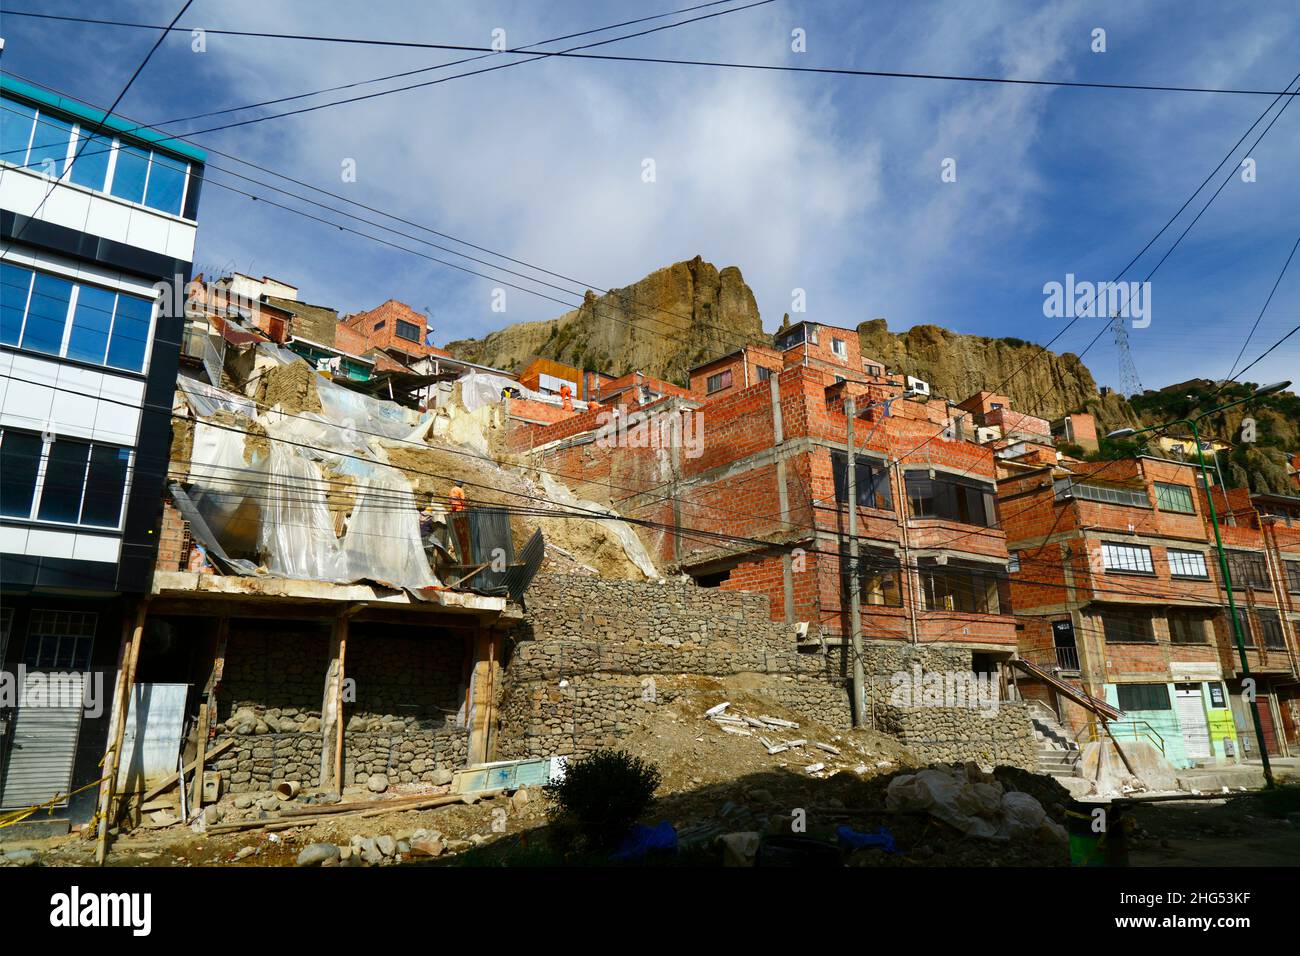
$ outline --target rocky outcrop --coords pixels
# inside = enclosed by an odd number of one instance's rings
[[[861,323],[857,328],[863,356],[875,359],[896,373],[911,375],[929,382],[935,395],[960,401],[980,390],[997,390],[1009,396],[1017,410],[1049,420],[1083,407],[1088,400],[1098,397],[1096,383],[1086,366],[1072,353],[1043,352],[1039,346],[1019,339],[1001,339],[955,333],[934,325],[917,325],[903,333],[890,333],[884,318]]]
[[[635,370],[684,385],[689,367],[749,343],[770,344],[770,336],[764,333],[755,297],[736,266],[728,266],[720,270],[699,256],[658,270],[630,286],[599,295],[588,289],[581,307],[553,320],[515,324],[478,340],[459,340],[445,346],[456,357],[512,371],[534,355],[616,375]]]

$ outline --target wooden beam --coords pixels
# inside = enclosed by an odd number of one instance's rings
[[[100,784],[98,810],[98,826],[96,852],[96,864],[102,866],[106,858],[108,834],[125,731],[144,626],[147,618],[149,598],[145,597],[137,603],[134,623],[128,634],[124,620],[123,642],[119,654],[113,711],[110,723],[110,744],[102,763],[106,774]]]
[[[495,670],[497,665],[498,647],[501,639],[499,635],[485,631],[474,637],[474,658],[470,681],[470,705],[467,717],[470,733],[468,748],[468,764],[485,763],[490,757],[492,738],[492,726],[495,721]]]
[[[195,762],[191,761],[180,770],[172,772],[158,783],[141,798],[142,803],[148,802],[167,790],[178,781],[183,773],[188,773],[195,768]],[[227,739],[206,753],[206,758],[211,759],[216,758],[235,745],[234,739]]]
[[[335,618],[330,639],[330,661],[327,669],[321,709],[322,748],[320,770],[320,789],[332,788],[341,794],[343,788],[342,757],[344,740],[343,695],[344,690],[346,643],[349,620],[348,615],[340,615]]]
[[[209,715],[209,704],[205,701],[200,706],[197,730],[197,752],[195,762],[195,770],[192,795],[190,807],[195,811],[201,811],[203,804],[204,778]]]

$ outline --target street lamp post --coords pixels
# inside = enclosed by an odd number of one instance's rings
[[[1196,447],[1200,473],[1207,500],[1214,533],[1219,565],[1226,592],[1233,632],[1238,651],[1243,679],[1251,679],[1240,618],[1233,595],[1231,577],[1209,481],[1208,472],[1196,423],[1208,416],[1282,390],[1290,386],[1291,382],[1287,381],[1261,387],[1247,397],[1208,410],[1195,417],[1141,429],[1125,428],[1110,432],[1106,437],[1110,439],[1130,437],[1155,430],[1163,431],[1175,425],[1187,425],[1191,430]],[[1258,695],[1252,692],[1250,701],[1252,718],[1266,784],[1270,788],[1275,785],[1265,742],[1258,706]]]

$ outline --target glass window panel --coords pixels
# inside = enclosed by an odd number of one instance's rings
[[[1172,549],[1167,551],[1171,575],[1186,577],[1208,578],[1208,573],[1204,554],[1197,552]]]
[[[68,149],[72,131],[72,125],[56,117],[44,115],[38,115],[35,125],[35,129],[27,162],[27,168],[58,177],[62,175],[66,168]]]
[[[32,272],[27,269],[7,263],[0,263],[0,342],[9,345],[16,345],[20,338],[23,317],[32,280]]]
[[[36,435],[21,432],[5,431],[0,439],[0,514],[12,517],[26,518],[30,516],[43,439]]]
[[[74,523],[78,521],[90,445],[82,443],[62,440],[56,440],[51,447],[37,516],[43,520]]]
[[[99,364],[103,364],[106,353],[116,294],[98,287],[82,285],[79,289],[67,351],[69,357]]]
[[[129,450],[115,446],[97,444],[92,449],[84,503],[81,518],[82,524],[116,528],[119,523],[126,481]]]
[[[35,278],[22,343],[23,348],[54,354],[60,353],[72,288],[72,282],[54,276],[38,273]]]
[[[152,301],[120,293],[118,300],[108,355],[107,364],[114,367],[139,372],[143,366],[146,349],[149,339],[149,331],[153,305]]]
[[[24,165],[35,116],[34,108],[5,98],[0,104],[0,159],[17,166]]]
[[[110,191],[112,195],[136,203],[143,201],[149,161],[149,153],[135,147],[122,144],[118,146],[116,164]]]
[[[1158,507],[1162,510],[1180,513],[1193,514],[1194,510],[1190,489],[1181,485],[1156,482],[1154,485]]]
[[[82,130],[78,136],[70,178],[73,183],[92,189],[102,191],[105,186],[109,162],[112,150],[112,138]]]
[[[179,160],[154,152],[152,156],[152,164],[149,172],[145,204],[153,208],[175,215],[180,215],[188,165]]]

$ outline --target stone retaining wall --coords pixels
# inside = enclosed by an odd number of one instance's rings
[[[465,765],[468,751],[468,730],[456,728],[439,730],[414,730],[399,735],[362,733],[345,733],[345,785],[364,784],[371,774],[383,773],[392,783],[433,782],[434,771],[441,769],[457,770]],[[213,746],[233,739],[236,745],[208,764],[209,769],[224,772],[227,792],[265,792],[281,781],[298,781],[307,789],[318,787],[321,752],[321,734],[268,733],[263,735],[219,735]]]
[[[766,595],[701,588],[692,582],[646,583],[544,575],[537,577],[527,596],[527,616],[511,636],[513,651],[506,664],[500,702],[497,758],[585,753],[612,745],[648,722],[656,709],[687,693],[699,692],[699,677],[743,686],[747,693],[768,696],[781,705],[836,729],[850,726],[849,698],[842,678],[828,658],[798,653],[790,627],[770,620]]]

